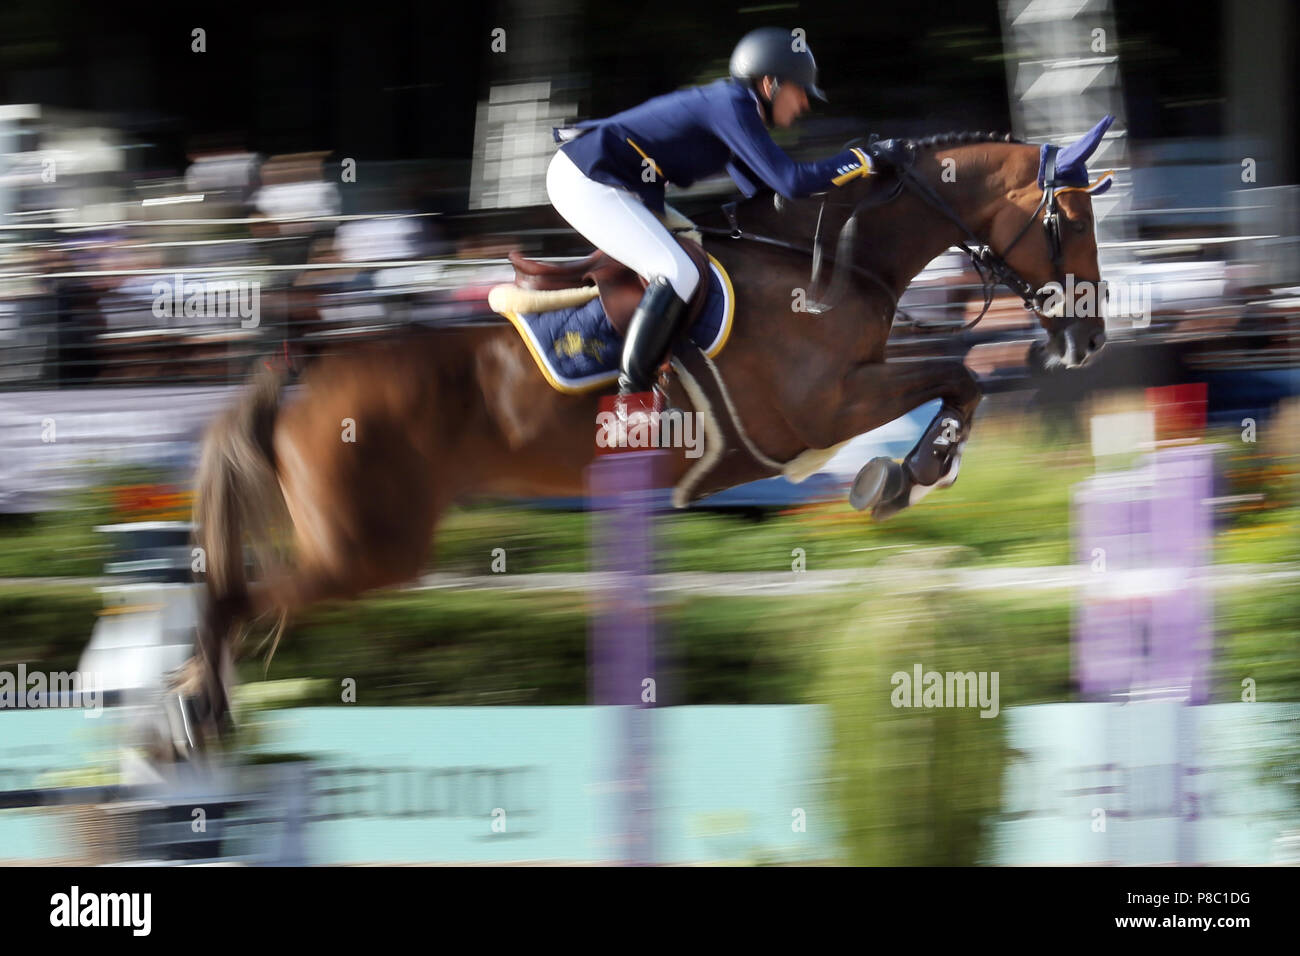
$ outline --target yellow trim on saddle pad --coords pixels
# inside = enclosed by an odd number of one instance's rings
[[[574,383],[561,381],[555,377],[542,351],[542,345],[534,337],[532,331],[520,315],[520,311],[496,307],[510,300],[509,286],[497,286],[489,296],[489,306],[509,320],[519,334],[538,368],[550,386],[563,394],[583,394],[606,386],[616,381],[618,374],[617,370],[602,373]],[[734,288],[726,270],[712,255],[706,253],[712,269],[720,280],[724,296],[724,313],[717,333],[705,354],[710,358],[717,357],[728,342],[734,322],[735,304]],[[708,276],[702,276],[701,281],[709,281]],[[517,290],[522,294],[526,294],[528,290]]]
[[[722,283],[725,303],[723,320],[713,344],[705,352],[706,356],[711,359],[717,356],[726,345],[732,331],[735,307],[735,294],[729,275],[723,266],[710,254],[705,253],[717,273]]]

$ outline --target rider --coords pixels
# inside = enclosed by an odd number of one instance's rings
[[[816,162],[796,163],[772,141],[768,126],[789,127],[809,106],[809,96],[826,101],[817,84],[817,66],[801,37],[781,28],[759,28],[742,38],[731,56],[729,78],[663,95],[610,117],[555,130],[555,141],[563,144],[550,163],[547,176],[548,197],[560,215],[593,244],[646,279],[649,284],[629,326],[621,362],[619,395],[648,391],[700,278],[695,266],[662,222],[665,180],[683,187],[725,168],[746,197],[754,195],[762,183],[788,199],[800,198],[873,172],[872,160],[863,149],[853,148]]]

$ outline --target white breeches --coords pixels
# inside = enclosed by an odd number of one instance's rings
[[[592,181],[560,150],[550,162],[547,174],[547,191],[553,206],[568,223],[595,246],[648,280],[656,276],[664,276],[682,300],[688,302],[699,281],[696,268],[679,244],[651,210],[632,191]]]

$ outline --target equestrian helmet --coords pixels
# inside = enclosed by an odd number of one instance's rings
[[[744,36],[735,47],[730,62],[731,77],[752,82],[769,75],[781,81],[797,83],[811,96],[826,102],[826,96],[817,84],[817,67],[811,51],[794,32],[776,27],[764,27],[752,31]]]

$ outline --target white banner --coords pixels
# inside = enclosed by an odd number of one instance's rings
[[[209,420],[231,400],[239,386],[211,387],[104,388],[11,392],[0,394],[0,512],[28,512],[56,507],[61,494],[89,486],[99,479],[103,468],[135,464],[160,467],[184,476],[192,475],[197,461],[198,442]]]

